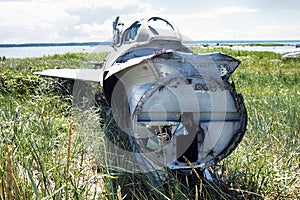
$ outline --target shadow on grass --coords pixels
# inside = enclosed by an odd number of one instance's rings
[[[104,179],[108,199],[143,199],[147,200],[154,199],[177,199],[175,200],[185,199],[263,199],[263,195],[260,194],[260,183],[253,179],[254,182],[250,182],[249,178],[249,174],[235,171],[222,164],[220,164],[209,169],[213,181],[208,181],[204,176],[203,172],[197,171],[201,178],[197,178],[196,173],[188,174],[178,171],[172,171],[168,170],[163,172],[141,173],[132,173],[125,170],[118,169],[114,169],[109,166],[104,164],[103,161],[98,159],[100,168],[106,168],[105,172],[109,173],[109,178]],[[101,122],[105,127],[107,139],[114,144],[119,145],[120,148],[132,151],[129,143],[128,135],[120,130],[114,121],[110,113],[107,113],[107,110],[102,109],[99,113],[101,117]],[[159,180],[158,181],[156,173],[166,173],[161,176],[166,178]],[[106,106],[105,102],[101,102],[103,108]]]
[[[177,172],[168,172],[168,176],[165,180],[157,181],[155,184],[152,180],[150,183],[148,176],[150,175],[124,172],[117,172],[115,171],[110,173],[117,178],[108,180],[106,181],[111,181],[111,185],[110,192],[112,196],[116,197],[120,196],[126,199],[197,199],[259,199],[263,199],[263,195],[248,190],[241,185],[237,188],[232,186],[236,184],[236,180],[229,175],[217,174],[212,174],[213,178],[213,181],[207,181],[202,175],[201,179],[197,179],[193,174],[191,175],[184,174]]]

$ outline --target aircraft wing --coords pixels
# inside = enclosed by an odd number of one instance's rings
[[[103,82],[101,81],[103,78],[103,70],[101,69],[48,69],[50,70],[46,70],[38,72],[34,72],[34,74],[36,74],[44,76],[55,77],[68,79],[79,80],[89,81],[96,82]]]

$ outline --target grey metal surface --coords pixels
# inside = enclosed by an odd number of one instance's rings
[[[101,83],[100,82],[103,75],[103,70],[99,69],[48,69],[50,70],[45,70],[40,72],[36,72],[33,74],[35,74],[52,77],[56,77],[68,79],[79,80],[97,82]]]
[[[179,150],[176,138],[179,136],[193,134],[199,134],[196,149],[198,158],[192,162],[194,167],[203,169],[208,167],[215,163],[214,160],[217,156],[226,156],[221,154],[230,144],[232,140],[244,127],[245,113],[241,109],[238,101],[233,94],[235,92],[228,81],[228,79],[240,62],[230,57],[219,53],[200,55],[170,51],[162,51],[153,55],[142,57],[138,63],[124,68],[115,74],[124,85],[129,103],[129,109],[131,117],[131,130],[136,142],[144,156],[139,155],[139,159],[145,159],[151,161],[156,157],[156,167],[159,168],[165,161],[160,159],[166,159],[168,167],[172,169],[188,169],[189,165],[185,162],[178,161],[178,158],[182,156],[189,147],[189,142]],[[181,118],[187,114],[194,116],[188,119],[193,121],[191,127]],[[169,133],[163,130],[164,127],[169,129]]]
[[[166,167],[176,170],[191,171],[190,167],[183,158],[184,156],[189,159],[194,167],[203,170],[213,165],[229,155],[238,145],[246,131],[247,115],[242,96],[236,93],[234,84],[229,82],[229,78],[239,65],[239,61],[227,55],[221,53],[195,54],[182,44],[182,38],[177,28],[167,21],[158,17],[143,19],[135,22],[126,29],[122,30],[119,26],[119,17],[113,24],[114,37],[113,42],[113,49],[103,63],[96,64],[98,69],[54,69],[36,73],[48,76],[99,82],[103,86],[104,95],[112,109],[115,120],[121,129],[129,135],[132,148],[135,152],[136,160],[142,171],[162,170]]]

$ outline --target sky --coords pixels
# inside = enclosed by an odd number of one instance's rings
[[[120,16],[120,20],[127,26],[139,19],[150,16],[158,16],[168,20],[179,29],[184,38],[188,40],[294,40],[300,40],[300,0],[294,0],[192,0],[119,0],[8,0],[0,0],[0,44],[9,43],[37,43],[60,42],[104,42],[112,40],[112,23],[117,16]]]

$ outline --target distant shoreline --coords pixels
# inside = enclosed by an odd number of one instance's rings
[[[189,45],[195,45],[197,44],[202,45],[209,44],[213,44],[232,45],[230,44],[238,45],[236,44],[243,45],[263,45],[261,46],[268,45],[272,46],[277,45],[293,45],[300,44],[300,40],[201,40],[197,41],[183,41],[184,44]],[[76,42],[56,43],[32,43],[12,44],[0,44],[0,48],[4,48],[23,47],[41,47],[62,46],[90,46],[107,45],[111,45],[110,41],[106,42]]]
[[[71,43],[37,43],[15,44],[0,44],[0,56],[4,56],[7,58],[22,58],[39,57],[58,54],[71,53],[81,53],[104,52],[108,52],[112,50],[111,43],[109,42],[89,42],[77,43],[73,42]],[[224,48],[230,48],[234,50],[262,51],[266,51],[278,53],[282,54],[291,52],[300,51],[300,48],[297,48],[297,44],[300,45],[300,40],[293,40],[269,41],[271,40],[261,41],[217,41],[184,41],[183,43],[188,47],[211,48],[217,47]]]
[[[0,48],[6,48],[23,47],[43,47],[60,46],[90,46],[105,45],[109,45],[112,43],[110,42],[76,42],[69,42],[67,43],[32,43],[14,44],[0,44]]]

